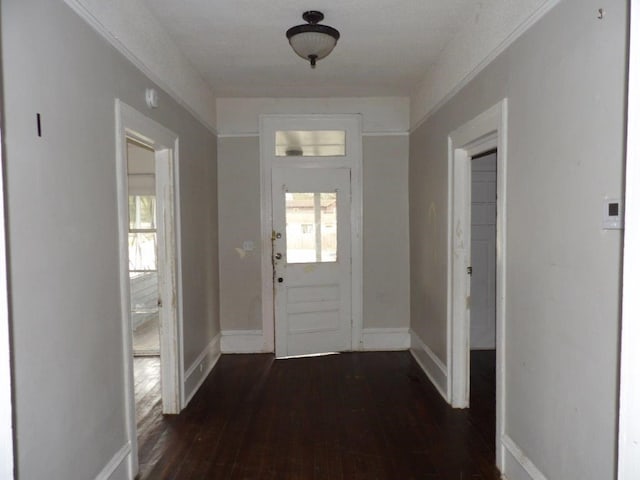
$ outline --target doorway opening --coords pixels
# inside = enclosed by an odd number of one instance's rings
[[[128,213],[129,228],[128,237],[130,308],[137,439],[139,447],[144,448],[144,440],[141,436],[162,414],[161,363],[160,298],[158,268],[158,244],[155,160],[155,151],[147,145],[128,137],[127,143]],[[141,474],[147,469],[144,459],[138,462]]]
[[[184,402],[181,357],[181,293],[179,279],[179,234],[177,165],[178,157],[178,136],[120,101],[116,100],[116,121],[118,212],[119,219],[120,275],[125,398],[129,452],[128,465],[131,478],[135,477],[141,465],[138,456],[138,423],[150,414],[178,414]]]
[[[150,356],[160,358],[159,292],[157,259],[157,214],[155,164],[155,152],[148,146],[127,137],[127,158],[129,221],[128,245],[129,249],[129,271],[133,349],[134,357]]]
[[[492,444],[495,438],[496,344],[496,252],[497,148],[486,152],[475,155],[471,158],[471,228],[470,345],[470,379],[469,406],[480,432],[488,443]]]
[[[505,446],[503,442],[504,427],[505,357],[506,223],[507,114],[507,100],[505,99],[452,132],[449,137],[449,193],[448,304],[447,397],[454,408],[468,408],[470,403],[471,357],[483,357],[480,350],[471,351],[474,346],[490,347],[495,338],[495,355],[489,352],[489,383],[491,379],[491,356],[495,358],[495,430],[493,434],[496,447],[496,466],[504,472]],[[473,177],[479,178],[483,175],[488,179],[495,178],[495,193],[485,194],[485,198],[491,197],[496,202],[480,202],[483,209],[474,208],[472,197]],[[485,225],[479,226],[473,236],[472,216],[474,210],[484,210],[484,218],[479,218],[478,223],[492,223],[489,219],[495,214],[495,233],[490,233],[493,227]],[[487,159],[476,164],[479,171],[495,161],[495,172],[472,174],[472,164],[488,153],[492,152],[494,160]],[[485,295],[484,304],[478,299],[473,309],[472,289],[479,296]],[[472,311],[479,319],[479,325],[471,325]],[[474,255],[486,265],[473,264]],[[483,241],[480,234],[483,229],[487,241]],[[483,250],[487,253],[484,257],[479,253]],[[486,190],[490,185],[481,185]],[[489,426],[488,435],[492,434]]]

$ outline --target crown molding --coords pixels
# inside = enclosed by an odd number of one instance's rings
[[[521,22],[494,48],[483,58],[469,70],[467,74],[457,81],[453,79],[446,79],[442,84],[452,85],[441,97],[431,100],[420,94],[429,91],[433,91],[435,87],[421,91],[420,87],[432,84],[429,73],[417,87],[411,98],[411,111],[414,111],[422,103],[425,107],[420,109],[426,112],[414,121],[412,115],[409,132],[412,133],[430,118],[436,112],[456,95],[482,71],[531,27],[562,0],[547,0],[537,8]],[[452,45],[440,54],[444,55],[456,45]]]
[[[135,0],[128,0],[124,2],[105,2],[85,0],[64,0],[65,3],[139,70],[193,116],[214,135],[218,134],[216,126],[215,97],[208,86],[189,62],[181,53],[171,38],[163,32],[162,28],[149,11]],[[118,8],[123,5],[142,14],[137,18],[145,18],[145,22],[138,22],[135,29],[129,28],[132,24],[126,20],[127,15]],[[161,48],[162,62],[155,61]],[[150,42],[150,38],[156,41]]]

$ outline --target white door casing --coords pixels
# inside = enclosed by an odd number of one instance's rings
[[[351,350],[351,251],[350,212],[350,171],[346,168],[325,168],[307,169],[287,167],[275,167],[272,171],[273,220],[274,290],[276,345],[277,357]],[[301,251],[296,249],[302,242],[314,248]],[[309,227],[307,233],[301,233],[300,227]],[[307,208],[300,208],[300,196]]]
[[[471,280],[470,339],[470,349],[495,349],[495,267],[496,245],[496,152],[473,158],[471,162],[472,167],[471,246],[471,263],[472,271]]]
[[[128,440],[129,447],[128,466],[130,478],[134,478],[138,471],[138,459],[133,368],[133,353],[130,311],[130,292],[128,246],[129,221],[127,159],[127,138],[131,138],[150,147],[155,152],[158,247],[158,264],[159,290],[163,306],[160,310],[161,350],[161,376],[163,413],[179,413],[184,402],[184,394],[182,380],[183,365],[182,356],[182,296],[180,278],[180,258],[178,254],[180,247],[179,225],[178,136],[161,125],[143,115],[117,98],[115,103],[116,135],[116,165],[119,232],[121,313],[122,321],[125,400]]]
[[[618,480],[632,480],[640,478],[640,389],[640,376],[637,371],[640,366],[640,321],[640,297],[637,293],[640,289],[640,137],[637,133],[640,129],[640,0],[632,0],[630,4],[630,22],[629,69],[627,117],[626,182],[625,197],[625,219],[622,291],[622,319],[620,349],[620,385],[618,469]]]
[[[272,233],[273,235],[272,172],[274,168],[294,168],[310,178],[323,169],[346,169],[350,175],[349,189],[351,193],[349,210],[351,267],[350,305],[351,319],[350,350],[362,350],[362,344],[362,166],[361,115],[260,115],[261,186],[261,227],[263,350],[275,352],[280,356],[281,352],[276,352],[276,337],[274,309],[274,274]],[[314,131],[339,130],[345,132],[345,154],[333,156],[276,156],[276,131]]]
[[[2,222],[0,226],[0,348],[0,478],[14,479],[13,417],[11,367],[9,324],[9,305],[8,301],[6,234],[5,228],[6,214],[4,203],[4,164],[2,160],[3,149],[2,132],[0,127],[0,215]]]
[[[503,441],[505,418],[505,369],[506,251],[506,204],[507,150],[508,100],[503,100],[449,134],[449,218],[447,298],[447,397],[454,408],[465,408],[469,407],[470,293],[471,282],[467,269],[471,264],[471,157],[493,149],[497,149],[496,184],[496,258],[495,262],[496,288],[496,464],[503,472],[505,451]]]

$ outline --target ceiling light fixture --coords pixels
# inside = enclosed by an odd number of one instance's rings
[[[311,68],[315,68],[316,61],[324,58],[329,55],[335,46],[340,36],[340,32],[331,26],[317,24],[324,19],[324,14],[318,11],[308,11],[303,13],[302,17],[308,24],[299,25],[291,28],[285,33],[293,50],[301,57],[310,62]]]

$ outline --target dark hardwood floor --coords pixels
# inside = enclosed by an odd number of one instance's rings
[[[470,399],[469,418],[471,422],[478,430],[480,434],[487,443],[495,442],[496,408],[496,350],[472,350],[470,353],[470,365],[471,369],[470,384]]]
[[[495,457],[493,431],[496,417],[490,405],[495,405],[495,388],[491,383],[491,357],[486,352],[472,353],[471,409],[451,410],[433,387],[408,352],[368,352],[299,359],[277,360],[271,355],[224,355],[184,412],[178,416],[161,416],[159,381],[137,380],[140,475],[141,480],[182,479],[332,479],[365,479],[476,480],[501,478],[493,465]],[[159,373],[159,363],[151,358],[136,359],[136,370]]]

